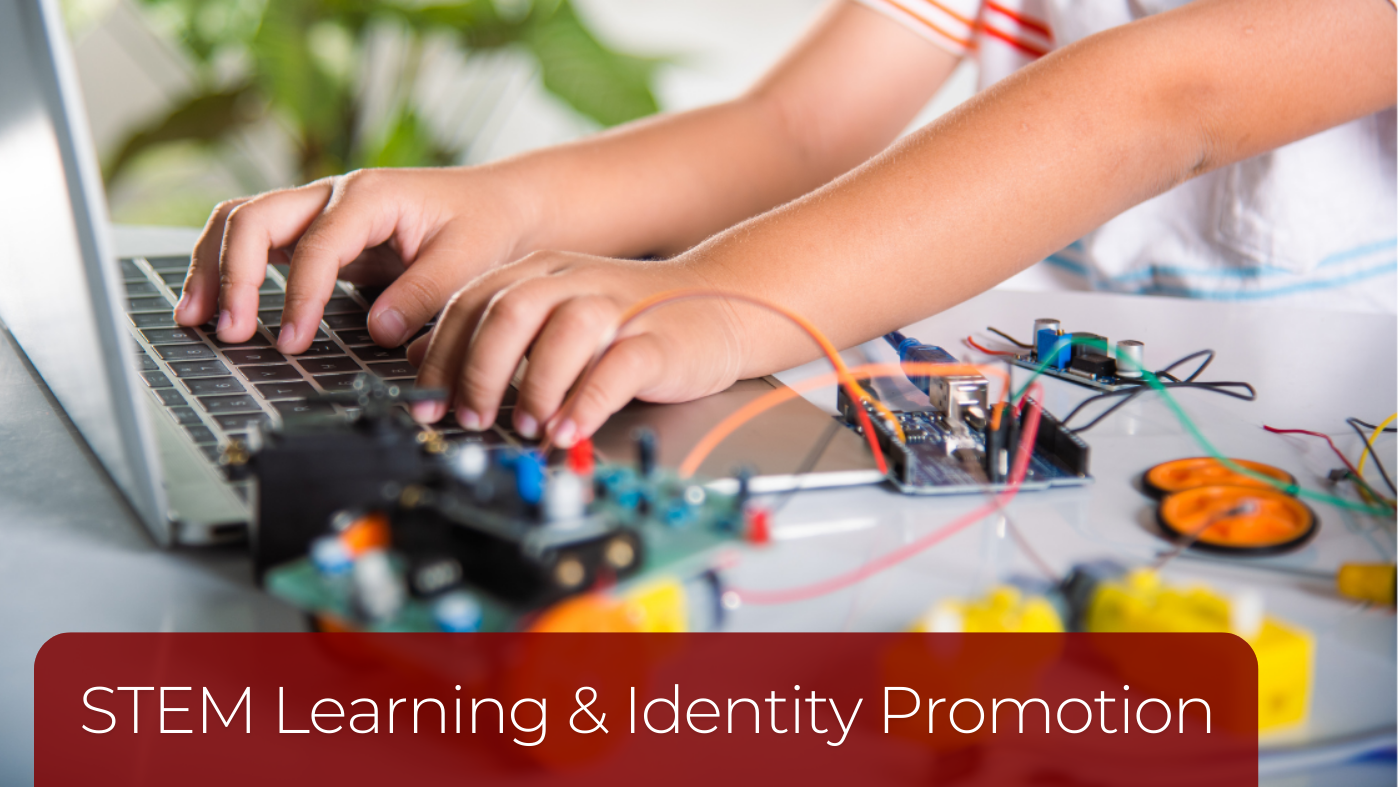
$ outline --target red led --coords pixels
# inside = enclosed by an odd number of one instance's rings
[[[771,542],[770,512],[765,508],[753,506],[747,509],[745,513],[746,523],[746,535],[748,542],[762,546]]]
[[[594,459],[593,444],[590,438],[583,438],[568,449],[567,458],[567,465],[569,469],[579,476],[588,477],[593,473],[594,465]]]

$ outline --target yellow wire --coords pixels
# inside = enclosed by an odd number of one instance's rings
[[[1362,451],[1356,469],[1358,474],[1362,477],[1365,464],[1369,454],[1374,451],[1374,445],[1379,435],[1391,424],[1398,418],[1398,413],[1391,415],[1377,426],[1372,434],[1368,439],[1367,443],[1369,451]]]

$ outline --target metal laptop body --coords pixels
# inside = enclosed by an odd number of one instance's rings
[[[332,407],[304,400],[318,393],[345,389],[359,373],[408,382],[415,373],[401,349],[376,347],[364,326],[370,301],[355,288],[342,282],[327,307],[317,339],[305,355],[288,358],[274,350],[284,292],[286,266],[269,266],[256,335],[247,343],[232,347],[216,340],[212,326],[180,327],[171,318],[189,262],[188,254],[112,254],[103,190],[62,25],[54,0],[0,0],[0,317],[158,543],[208,544],[241,538],[246,533],[248,489],[225,481],[216,463],[221,445],[285,414]],[[754,492],[881,481],[856,436],[841,428],[809,472],[795,476],[810,448],[830,423],[830,417],[799,397],[778,407],[727,441],[700,470],[710,478],[725,476],[741,465],[755,470]],[[649,425],[659,436],[661,462],[676,463],[711,425],[779,383],[757,379],[698,402],[669,406],[634,404],[613,418],[598,437],[598,450],[617,459],[627,449],[634,426]],[[516,438],[498,428],[486,439],[512,441]]]

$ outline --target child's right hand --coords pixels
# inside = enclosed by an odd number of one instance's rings
[[[197,245],[175,318],[181,325],[198,325],[216,318],[219,339],[230,342],[246,341],[255,332],[259,289],[269,263],[291,260],[277,349],[290,355],[304,352],[313,339],[325,306],[341,273],[362,283],[380,283],[396,278],[374,304],[367,323],[371,334],[380,345],[399,346],[442,309],[451,294],[484,271],[518,256],[527,232],[528,211],[515,197],[516,191],[489,167],[476,168],[363,170],[293,188],[226,202],[216,208]]]
[[[421,402],[413,410],[419,421],[435,422],[446,414],[449,405],[462,427],[479,431],[496,420],[502,398],[522,358],[528,356],[513,417],[515,429],[528,438],[547,436],[563,448],[593,434],[609,416],[634,398],[655,402],[682,402],[721,391],[746,374],[747,330],[732,304],[720,298],[695,299],[659,307],[618,328],[628,310],[648,297],[669,292],[717,289],[684,257],[665,261],[619,260],[565,252],[538,252],[482,275],[454,296],[433,332],[409,348],[409,359],[419,366],[418,386],[448,389],[447,402]],[[577,383],[600,347],[611,341],[608,351],[581,389]],[[562,407],[570,395],[574,401],[569,410]]]

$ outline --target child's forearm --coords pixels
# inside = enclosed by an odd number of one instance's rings
[[[847,2],[834,5],[790,55],[743,97],[711,107],[642,121],[574,143],[538,151],[495,165],[528,216],[521,252],[555,248],[617,257],[676,254],[721,230],[815,189],[883,149],[902,130],[955,66],[954,58],[861,6]]]
[[[954,305],[1066,245],[1112,216],[1197,174],[1248,157],[1393,104],[1395,93],[1395,35],[1392,9],[1370,0],[1207,0],[1082,41],[1043,59],[851,173],[796,202],[722,233],[679,259],[713,286],[771,297],[817,320],[843,347]],[[768,316],[739,309],[746,324],[743,376],[767,373],[815,356],[806,339]]]

